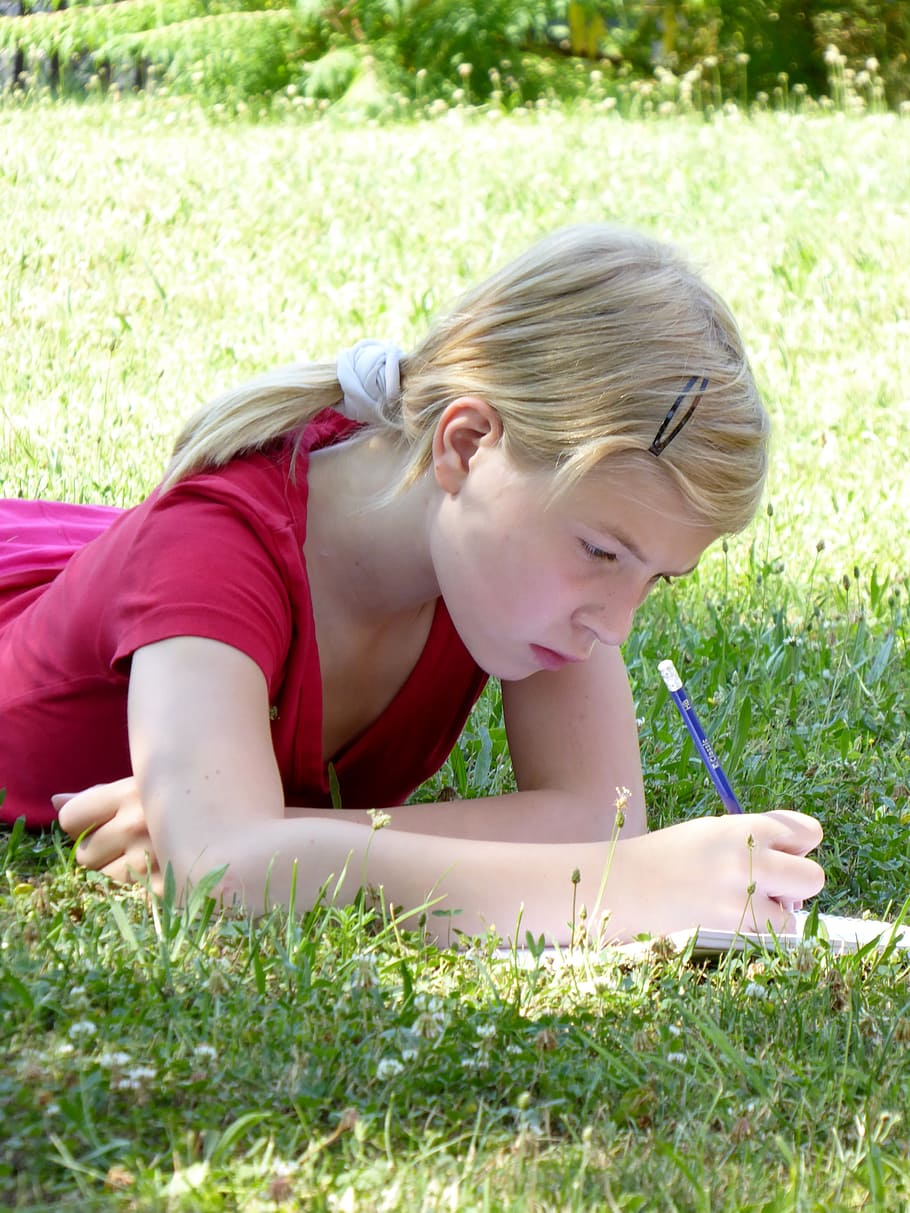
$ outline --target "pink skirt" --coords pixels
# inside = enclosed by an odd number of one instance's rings
[[[115,507],[0,498],[0,588],[7,592],[17,586],[25,587],[49,580],[64,567],[74,552],[105,531],[123,511]]]

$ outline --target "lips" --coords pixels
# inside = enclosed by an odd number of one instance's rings
[[[559,669],[567,665],[582,661],[586,659],[575,655],[565,654],[543,646],[532,644],[530,648],[537,662],[542,668],[553,670]]]

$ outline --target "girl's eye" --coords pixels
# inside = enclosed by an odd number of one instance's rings
[[[608,552],[589,543],[584,540],[580,540],[582,548],[587,555],[594,560],[610,562],[615,562],[618,556],[614,553]]]

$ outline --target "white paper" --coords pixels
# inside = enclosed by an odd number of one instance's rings
[[[775,934],[761,934],[745,931],[738,932],[701,927],[678,931],[667,937],[680,953],[692,944],[693,955],[714,955],[729,951],[742,951],[748,946],[788,950],[802,946],[804,939],[803,932],[809,916],[808,911],[794,914],[796,929],[792,932]],[[900,950],[910,950],[910,924],[898,925],[880,920],[818,914],[818,937],[826,941],[831,951],[837,954],[851,953],[868,944],[875,943],[881,950],[892,943]],[[592,958],[592,952],[586,949],[546,947],[541,955],[558,964],[573,965]],[[617,945],[603,951],[604,956],[647,956],[657,939],[644,939],[625,945]],[[527,948],[500,948],[496,954],[503,958],[514,958],[522,968],[535,967],[535,956]]]
[[[886,921],[822,914],[818,914],[818,936],[828,942],[833,952],[852,952],[874,941],[882,949],[893,941],[895,946],[901,949],[910,949],[910,924],[897,926]],[[743,949],[748,944],[763,946],[773,949],[778,945],[784,949],[799,946],[803,941],[803,933],[809,915],[806,911],[795,914],[795,931],[778,935],[743,932],[720,931],[702,927],[673,934],[670,938],[678,948],[682,949],[694,938],[694,951],[701,954]]]

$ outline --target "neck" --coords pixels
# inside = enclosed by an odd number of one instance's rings
[[[310,463],[306,558],[310,576],[348,618],[368,617],[372,622],[418,609],[437,597],[439,591],[429,551],[427,528],[436,486],[428,475],[403,491],[388,495],[389,486],[399,482],[404,463],[404,455],[380,435],[313,452]]]

